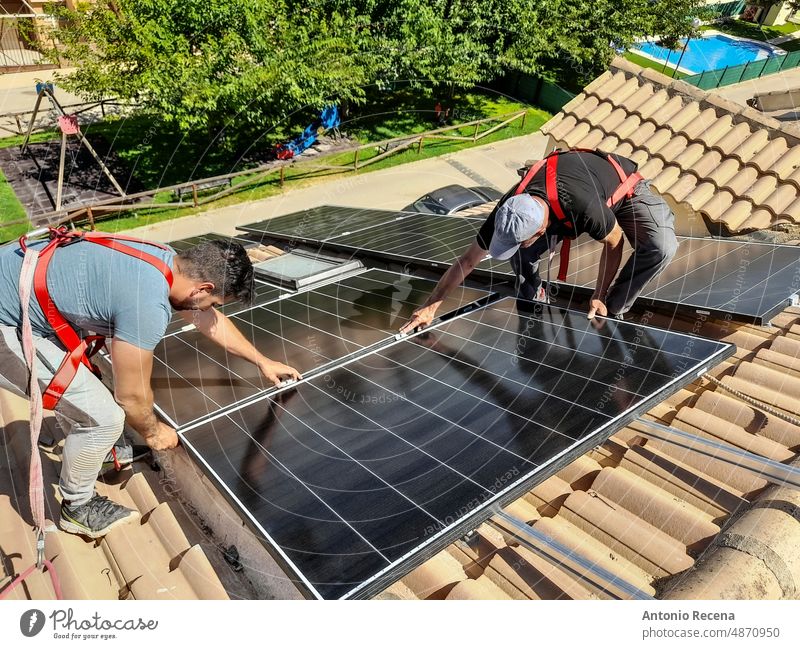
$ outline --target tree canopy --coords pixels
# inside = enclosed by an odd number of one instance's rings
[[[359,104],[371,88],[399,80],[420,84],[451,84],[463,88],[489,81],[507,70],[520,70],[554,80],[575,79],[586,81],[604,69],[616,50],[630,45],[636,38],[654,34],[681,36],[691,33],[691,18],[701,12],[701,0],[249,0],[99,0],[78,3],[75,9],[52,5],[49,10],[59,18],[53,35],[58,54],[77,67],[62,83],[65,87],[88,98],[111,96],[132,100],[186,130],[215,130],[233,126],[240,133],[262,132],[281,119],[307,108],[318,108],[332,101]]]

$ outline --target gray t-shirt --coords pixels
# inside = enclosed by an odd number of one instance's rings
[[[114,337],[146,350],[153,350],[162,337],[171,318],[168,284],[163,274],[148,262],[94,243],[79,241],[56,250],[47,270],[47,283],[51,298],[62,315],[83,336],[91,332]],[[0,246],[0,325],[19,326],[21,319],[21,307],[18,293],[23,254],[17,242]],[[55,333],[46,320],[36,298],[33,294],[29,305],[33,334],[43,337],[53,337]],[[173,269],[174,249],[163,250],[155,246],[130,242],[122,242],[163,260]],[[42,249],[46,241],[29,244]]]

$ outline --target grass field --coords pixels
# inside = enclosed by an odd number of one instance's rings
[[[674,65],[668,65],[665,71],[664,64],[657,62],[635,53],[629,51],[624,54],[624,58],[644,68],[651,68],[663,73],[671,77],[674,70]],[[674,78],[679,79],[689,76],[685,73],[677,71],[674,76]]]
[[[26,218],[26,214],[24,209],[17,198],[11,186],[8,182],[4,174],[0,170],[0,241],[7,241],[20,236],[28,230],[27,224],[9,226],[4,224]]]

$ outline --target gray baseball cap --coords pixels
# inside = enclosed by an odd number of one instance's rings
[[[520,244],[536,234],[542,227],[545,215],[543,205],[526,193],[521,193],[506,200],[498,209],[495,215],[495,227],[489,250],[491,257],[498,260],[508,260],[519,250]]]

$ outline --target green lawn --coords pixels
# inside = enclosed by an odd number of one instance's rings
[[[664,64],[652,60],[630,51],[629,51],[624,54],[624,58],[644,68],[651,68],[670,76],[674,70],[674,65],[668,65],[665,71]],[[675,74],[674,78],[679,79],[689,76],[685,73],[677,71]]]
[[[8,226],[3,224],[13,221],[27,218],[27,216],[23,207],[17,198],[11,186],[2,172],[0,170],[0,241],[7,241],[19,237],[29,229],[26,224]]]

